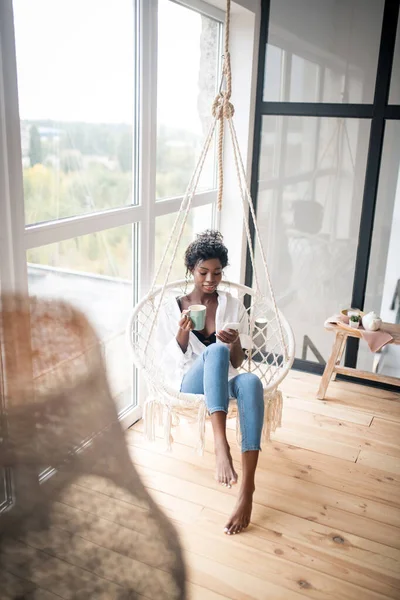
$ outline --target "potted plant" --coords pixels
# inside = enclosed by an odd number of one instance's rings
[[[360,320],[360,315],[358,314],[352,314],[349,319],[349,323],[350,327],[357,329],[359,328]]]

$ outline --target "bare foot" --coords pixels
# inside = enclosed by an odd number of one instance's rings
[[[248,527],[251,519],[253,491],[249,490],[241,490],[239,496],[235,509],[224,529],[224,532],[229,535],[241,533],[239,532]]]
[[[216,467],[216,471],[215,478],[221,485],[229,487],[237,482],[238,477],[233,465],[229,444],[227,442],[215,443]]]

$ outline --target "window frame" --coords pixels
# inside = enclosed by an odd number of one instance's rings
[[[259,187],[258,172],[260,163],[261,147],[262,120],[264,116],[286,116],[369,119],[371,122],[366,169],[364,177],[363,198],[351,302],[351,306],[364,307],[376,206],[386,121],[400,119],[400,105],[389,104],[389,96],[396,39],[397,26],[400,28],[399,5],[398,0],[385,0],[383,12],[377,68],[375,78],[375,88],[373,100],[368,103],[348,103],[271,101],[264,100],[264,87],[266,56],[269,39],[270,8],[272,0],[266,0],[261,3],[261,19],[258,61],[258,68],[254,142],[253,147],[253,164],[251,186],[252,196],[256,213]],[[303,358],[295,358],[294,369],[321,375],[324,369],[324,364]],[[359,340],[351,339],[347,345],[344,365],[355,368],[357,363]],[[253,273],[250,257],[248,252],[246,263],[246,272],[245,281],[247,285],[252,286]],[[371,385],[384,388],[385,384],[367,383]],[[345,375],[339,378],[346,380]],[[302,173],[305,178],[308,173]],[[254,244],[254,232],[252,234]]]
[[[161,202],[156,200],[157,101],[157,61],[158,39],[157,32],[158,0],[131,0],[135,7],[136,49],[136,99],[134,133],[134,178],[132,205],[44,222],[25,225],[23,174],[21,154],[17,72],[12,0],[4,0],[0,5],[0,149],[0,194],[3,199],[0,208],[0,221],[3,225],[0,240],[0,280],[3,291],[28,293],[28,277],[26,251],[33,248],[126,225],[132,225],[137,234],[133,241],[134,265],[133,283],[134,289],[134,303],[148,291],[154,272],[155,238],[155,220],[159,216],[177,212],[184,196],[169,198]],[[224,20],[224,12],[200,0],[170,0],[221,22]],[[128,426],[141,417],[141,406],[137,394],[130,409],[121,415],[123,425]],[[210,205],[215,206],[217,191],[213,190],[196,193],[193,199],[192,207]]]

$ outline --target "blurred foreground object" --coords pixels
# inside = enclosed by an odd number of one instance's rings
[[[0,516],[0,599],[49,599],[54,598],[133,599],[140,598],[180,600],[185,599],[185,570],[176,532],[146,491],[130,458],[115,406],[110,394],[99,341],[85,317],[65,302],[4,295],[1,300],[0,323],[1,357],[0,470],[5,467],[9,484],[10,502]]]

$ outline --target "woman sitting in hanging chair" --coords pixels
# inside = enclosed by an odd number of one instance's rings
[[[238,373],[237,369],[246,357],[243,350],[248,344],[248,318],[244,305],[229,293],[218,291],[218,286],[222,279],[222,272],[228,263],[228,253],[221,234],[216,231],[207,231],[197,236],[185,251],[185,267],[193,278],[194,288],[186,295],[177,299],[172,297],[166,305],[158,327],[158,340],[163,350],[161,357],[162,367],[170,384],[184,393],[204,394],[213,429],[216,460],[216,480],[224,486],[230,487],[237,483],[238,477],[234,468],[226,433],[226,422],[230,397],[236,398],[242,437],[242,480],[237,504],[223,531],[229,535],[239,533],[249,525],[252,508],[252,500],[255,487],[255,472],[259,455],[264,416],[263,386],[259,378],[253,373]],[[205,328],[201,331],[194,330],[194,324],[189,315],[189,306],[201,304],[206,307]]]

